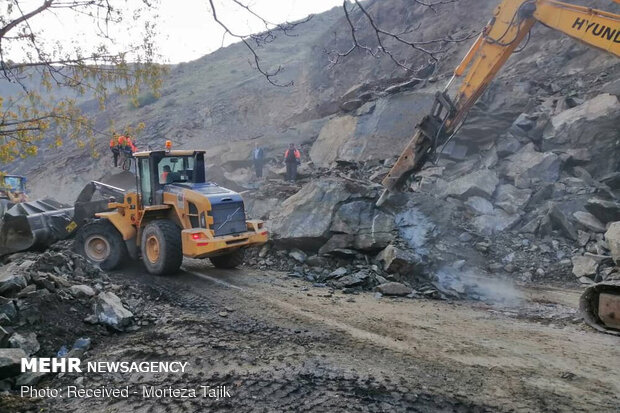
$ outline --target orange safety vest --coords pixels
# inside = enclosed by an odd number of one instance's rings
[[[161,175],[161,182],[165,184],[167,179],[167,177],[169,173],[168,171],[163,171]]]
[[[296,149],[295,148],[294,153],[295,158],[299,160],[300,158],[300,153],[298,149]],[[290,149],[287,149],[284,156],[285,160],[285,162],[288,158],[289,153]]]
[[[110,141],[110,148],[113,148],[117,146],[117,142],[113,137]]]
[[[126,144],[126,137],[122,135],[118,137],[118,142],[119,146],[124,147]]]

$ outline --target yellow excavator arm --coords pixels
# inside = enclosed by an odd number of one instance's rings
[[[454,75],[442,93],[438,92],[431,113],[421,121],[412,139],[388,174],[382,182],[386,190],[378,202],[379,206],[385,199],[388,191],[398,191],[411,175],[419,171],[438,147],[446,143],[459,128],[467,114],[511,55],[529,34],[531,29],[537,21],[547,26],[562,32],[589,45],[620,57],[620,15],[585,7],[568,4],[553,0],[503,0],[496,9],[492,18],[454,72]],[[462,83],[454,100],[446,93],[456,78],[463,78]],[[613,0],[619,4],[620,0]]]

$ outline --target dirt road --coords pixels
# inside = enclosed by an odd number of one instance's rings
[[[82,388],[131,386],[141,392],[126,398],[79,399],[57,398],[34,400],[22,408],[43,411],[169,412],[188,411],[421,411],[467,412],[472,411],[618,411],[620,407],[619,338],[594,332],[575,320],[575,306],[580,291],[548,289],[526,291],[520,308],[496,308],[480,303],[378,298],[371,293],[345,295],[273,272],[251,270],[221,271],[203,264],[187,262],[184,273],[173,278],[153,277],[139,272],[112,275],[114,279],[150,290],[158,323],[127,334],[111,336],[95,343],[88,360],[181,361],[190,363],[186,373],[126,374],[112,373],[57,377],[44,385],[57,388],[78,383]],[[142,388],[198,388],[202,385],[227,385],[231,398],[142,398]]]

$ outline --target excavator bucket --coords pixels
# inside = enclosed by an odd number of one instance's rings
[[[49,199],[21,203],[10,206],[4,213],[0,222],[0,256],[24,250],[44,248],[59,240],[65,239],[74,231],[76,226],[73,220],[74,208]]]
[[[620,336],[620,281],[605,281],[588,287],[581,296],[580,301],[580,310],[585,322],[599,331]]]

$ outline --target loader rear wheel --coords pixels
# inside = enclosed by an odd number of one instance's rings
[[[238,249],[228,254],[220,255],[215,257],[211,257],[210,260],[216,268],[230,269],[235,268],[242,264],[244,260],[245,250],[243,249]]]
[[[181,230],[175,223],[169,220],[157,220],[148,224],[143,231],[141,243],[142,255],[142,259],[146,268],[149,273],[157,275],[171,274],[178,271],[182,263],[183,253],[182,249]]]
[[[84,226],[78,233],[75,240],[76,251],[92,262],[99,265],[102,270],[113,270],[119,267],[122,262],[128,257],[127,249],[124,241],[118,230],[109,221],[97,221]]]

